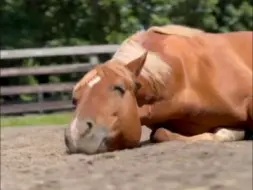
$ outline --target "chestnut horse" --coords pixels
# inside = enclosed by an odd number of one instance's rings
[[[201,30],[179,25],[166,25],[161,27],[155,26],[145,31],[137,32],[124,41],[110,60],[103,64],[97,66],[85,75],[76,85],[73,90],[73,101],[76,106],[75,113],[72,121],[65,131],[65,143],[70,153],[82,152],[88,154],[92,154],[135,147],[139,145],[142,124],[146,126],[152,130],[150,138],[153,142],[160,142],[177,140],[186,141],[193,141],[208,140],[222,142],[243,140],[247,130],[253,131],[252,60],[252,31],[243,31],[223,33],[209,33]]]

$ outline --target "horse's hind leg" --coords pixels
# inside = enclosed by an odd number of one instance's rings
[[[237,129],[233,129],[221,128],[217,129],[214,133],[205,133],[197,135],[191,136],[186,136],[176,133],[174,133],[166,129],[162,128],[158,128],[157,130],[153,131],[152,132],[150,138],[151,141],[156,142],[173,141],[177,140],[182,141],[187,141],[191,142],[198,141],[217,141],[221,142],[230,141],[236,141],[243,140],[245,135],[245,131],[243,130]]]
[[[215,131],[214,135],[215,139],[213,140],[222,141],[220,142],[231,141],[235,141],[244,140],[245,134],[245,130],[243,129],[233,129],[223,128],[219,128]]]

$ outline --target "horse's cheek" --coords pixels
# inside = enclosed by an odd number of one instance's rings
[[[121,130],[125,140],[128,145],[132,147],[135,146],[137,146],[140,140],[141,136],[141,125],[139,117],[138,111],[135,100],[130,94],[126,94],[126,100],[122,105],[119,117],[121,121]]]

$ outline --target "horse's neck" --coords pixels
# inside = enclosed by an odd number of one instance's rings
[[[180,63],[176,63],[179,60],[170,59],[170,63],[175,63],[170,65],[171,69],[170,72],[158,79],[155,75],[149,74],[151,75],[143,75],[143,73],[138,77],[138,81],[139,80],[143,86],[138,92],[136,96],[137,102],[141,111],[140,116],[143,125],[152,123],[154,118],[159,117],[164,114],[164,112],[169,113],[174,110],[173,105],[177,105],[177,97],[179,97],[182,90],[185,86],[184,73],[179,67]]]
[[[161,99],[166,89],[165,85],[164,85],[159,82],[153,77],[150,76],[148,77],[141,75],[136,79],[141,83],[142,87],[141,88],[136,95],[137,101],[140,106],[146,104],[151,104]]]

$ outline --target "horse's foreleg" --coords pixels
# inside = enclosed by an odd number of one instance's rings
[[[244,130],[234,129],[221,128],[217,129],[214,133],[203,133],[198,135],[190,136],[186,136],[176,133],[175,133],[163,128],[158,128],[157,130],[153,131],[152,132],[150,138],[151,141],[155,142],[174,141],[185,141],[189,142],[200,141],[217,141],[221,142],[230,141],[236,141],[243,140],[245,135],[245,131]]]
[[[149,126],[151,114],[151,106],[149,105],[145,105],[141,107],[138,107],[138,113],[140,118],[141,124],[141,125],[145,125],[147,127],[151,129]]]
[[[190,137],[182,135],[178,133],[171,132],[171,131],[164,128],[159,128],[151,132],[150,139],[153,142],[157,142],[174,141],[187,141],[204,140],[214,140],[214,135],[211,133],[205,133],[198,135],[192,136]]]

